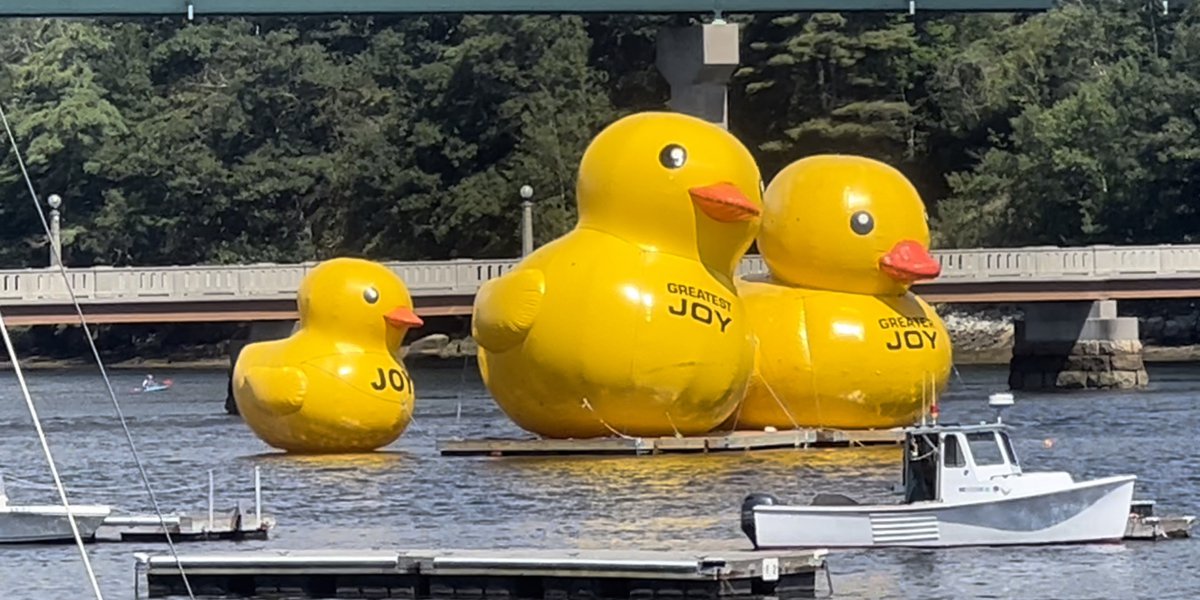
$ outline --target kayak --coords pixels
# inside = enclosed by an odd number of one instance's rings
[[[168,379],[160,383],[145,387],[137,387],[132,390],[133,393],[145,393],[163,391],[171,388],[173,384],[172,380]]]

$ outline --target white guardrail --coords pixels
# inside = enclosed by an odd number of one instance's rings
[[[934,251],[943,268],[938,284],[972,284],[993,282],[1200,277],[1200,245],[1160,246],[1099,246],[1072,248],[1039,247],[1033,248],[944,250]],[[69,268],[68,277],[79,301],[94,303],[269,300],[293,298],[305,274],[318,263],[290,264],[264,264],[244,265]],[[518,260],[464,260],[385,263],[404,280],[414,296],[473,296],[483,282],[510,270]],[[7,305],[70,301],[61,273],[56,269],[0,270],[0,304]],[[761,257],[749,256],[744,259],[739,272],[747,274],[766,270]]]

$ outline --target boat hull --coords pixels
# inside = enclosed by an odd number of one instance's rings
[[[898,546],[903,547],[945,547],[979,545],[1027,545],[1118,541],[1124,538],[1136,477],[1120,476],[1079,483],[1054,491],[961,504],[926,502],[903,505],[796,506],[778,505],[757,505],[744,512],[744,528],[757,548],[852,547]]]
[[[0,507],[0,544],[52,542],[69,541],[74,539],[70,524],[65,509],[60,506],[19,506]],[[110,514],[110,508],[106,506],[73,506],[72,509],[80,535],[86,540],[94,539],[96,531]]]

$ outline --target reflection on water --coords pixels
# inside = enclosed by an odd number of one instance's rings
[[[254,465],[262,468],[266,510],[279,518],[275,538],[267,542],[184,544],[186,552],[260,548],[510,547],[683,548],[749,547],[737,524],[740,502],[746,493],[765,490],[789,501],[806,502],[818,491],[842,492],[867,501],[888,501],[899,476],[899,447],[635,457],[439,457],[436,439],[522,435],[488,399],[473,369],[417,370],[418,407],[412,427],[385,452],[344,456],[287,456],[268,449],[236,418],[221,413],[226,384],[221,372],[160,372],[176,382],[168,393],[127,395],[122,402],[162,504],[172,509],[204,509],[209,468],[217,481],[219,509],[229,509],[238,499],[251,506]],[[842,551],[829,558],[837,598],[1192,598],[1200,580],[1190,566],[1200,559],[1193,540],[1122,545],[995,549]],[[1192,398],[1200,389],[1200,368],[1153,369],[1153,388],[1137,393],[1017,394],[1018,403],[1005,417],[1018,427],[1014,443],[1028,470],[1070,470],[1081,478],[1135,471],[1139,476],[1138,496],[1158,498],[1160,509],[1196,512],[1200,480],[1193,441],[1200,422]],[[30,373],[30,383],[63,475],[76,502],[109,502],[127,511],[146,512],[149,506],[99,378],[90,371]],[[0,580],[4,599],[85,598],[86,586],[76,550],[69,546],[0,547]],[[11,375],[0,386],[0,450],[13,502],[56,502],[37,440]],[[964,368],[943,403],[942,417],[963,422],[992,418],[983,398],[1005,385],[1005,369]],[[130,598],[134,551],[166,552],[160,543],[89,546],[108,598]],[[118,391],[140,383],[141,374],[116,374]]]

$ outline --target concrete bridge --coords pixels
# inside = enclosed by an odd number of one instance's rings
[[[934,252],[944,270],[936,281],[917,284],[915,291],[932,303],[1050,303],[1101,300],[1181,298],[1200,297],[1200,245],[1168,246],[1096,246],[1092,247],[943,250]],[[317,263],[204,266],[68,268],[70,284],[91,323],[238,322],[291,320],[296,318],[295,294],[304,275]],[[422,316],[470,315],[475,293],[483,282],[506,272],[518,263],[516,259],[397,262],[386,263],[407,283]],[[15,325],[72,324],[78,320],[61,273],[56,269],[0,270],[0,303],[8,323]],[[761,258],[752,255],[743,260],[741,274],[765,272]]]
[[[932,303],[1016,303],[1024,307],[1024,320],[1018,323],[1010,380],[1012,388],[1103,387],[1134,387],[1147,384],[1136,319],[1116,315],[1117,299],[1200,298],[1200,245],[1164,245],[946,250],[934,252],[944,270],[937,280],[917,285],[915,291]],[[254,322],[247,340],[237,340],[231,347],[234,357],[245,341],[286,337],[297,317],[295,294],[305,275],[316,263],[214,266],[114,267],[71,268],[66,277],[91,323]],[[469,315],[479,285],[514,268],[517,260],[457,260],[386,263],[409,285],[419,313],[426,317]],[[0,270],[0,305],[10,325],[76,324],[77,316],[62,275],[57,269]],[[745,257],[740,270],[743,275],[766,271],[760,256]]]

